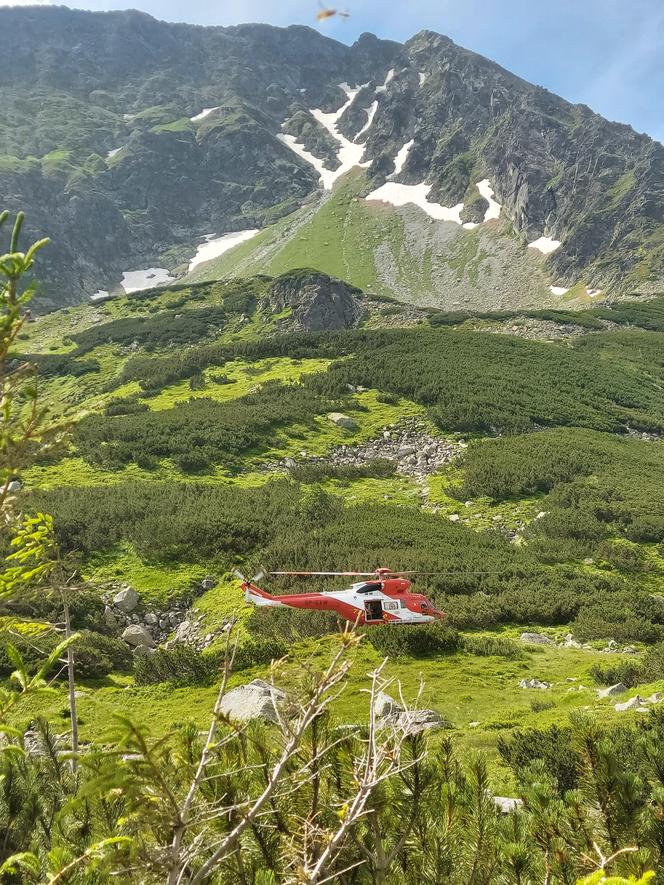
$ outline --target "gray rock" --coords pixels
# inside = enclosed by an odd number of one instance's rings
[[[524,679],[519,682],[519,687],[525,689],[546,690],[550,688],[551,684],[547,682],[541,681],[535,678],[529,679]]]
[[[190,620],[183,620],[177,627],[175,633],[175,639],[179,642],[185,642],[192,641],[196,634],[196,629]]]
[[[625,702],[616,704],[614,708],[617,712],[622,712],[632,710],[643,706],[645,700],[637,694],[637,695]]]
[[[546,645],[555,645],[554,641],[547,636],[543,634],[531,632],[523,632],[520,637],[521,641],[529,644]]]
[[[137,657],[150,655],[155,653],[155,648],[149,646],[144,644],[140,644],[133,648],[133,656]]]
[[[139,597],[136,591],[132,587],[127,587],[114,596],[113,600],[114,606],[126,613],[133,611],[139,602]]]
[[[500,813],[505,815],[514,812],[524,805],[522,799],[508,797],[494,796],[493,801]]]
[[[13,494],[17,493],[21,490],[22,486],[22,482],[18,480],[12,480],[7,487],[7,491],[9,494]]]
[[[225,695],[220,706],[220,712],[232,720],[239,721],[248,721],[256,719],[261,719],[274,722],[278,721],[277,708],[281,708],[287,701],[287,695],[283,691],[260,679],[255,679],[250,683],[234,688]]]
[[[598,690],[597,694],[600,699],[608,697],[612,697],[627,691],[627,687],[622,683],[618,683],[606,688]]]
[[[453,724],[446,720],[436,711],[428,709],[406,711],[403,706],[386,693],[380,691],[374,702],[374,709],[378,722],[378,727],[392,727],[412,736],[431,729],[454,728]]]
[[[122,634],[122,639],[129,645],[133,647],[141,646],[142,645],[150,647],[154,646],[154,641],[150,634],[144,627],[137,625],[131,625],[126,628]]]
[[[405,712],[399,715],[396,722],[397,728],[409,735],[413,736],[432,729],[449,729],[454,728],[453,724],[442,717],[437,711],[427,709]]]
[[[374,702],[374,713],[378,719],[401,714],[405,708],[385,692],[379,692],[376,696]]]
[[[217,583],[217,579],[211,575],[207,575],[201,582],[201,588],[205,591],[211,590],[215,587]]]
[[[157,616],[152,612],[147,612],[144,619],[146,624],[153,626],[158,624],[159,620]]]
[[[314,270],[285,273],[273,282],[268,293],[269,300],[273,310],[281,312],[289,306],[292,310],[292,323],[297,328],[312,331],[353,328],[358,325],[366,314],[362,292],[343,281]]]
[[[328,420],[332,422],[336,426],[350,430],[355,430],[358,426],[356,421],[349,416],[342,413],[332,412],[327,415]]]
[[[118,621],[113,611],[107,604],[104,609],[104,622],[107,627],[112,630],[117,629],[118,625]]]

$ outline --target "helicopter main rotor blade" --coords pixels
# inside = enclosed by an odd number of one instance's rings
[[[375,577],[377,572],[334,571],[273,571],[268,574],[282,576],[352,576]]]

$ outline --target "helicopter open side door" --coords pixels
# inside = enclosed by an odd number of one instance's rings
[[[379,621],[383,621],[383,604],[381,599],[365,600],[365,622]]]

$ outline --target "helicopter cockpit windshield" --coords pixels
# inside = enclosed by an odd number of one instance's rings
[[[356,588],[356,592],[362,594],[367,594],[373,592],[380,592],[382,589],[382,584],[379,582],[367,582]]]

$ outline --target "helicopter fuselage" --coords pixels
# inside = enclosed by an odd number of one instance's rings
[[[285,607],[336,612],[340,617],[350,622],[362,625],[395,624],[416,624],[431,623],[444,617],[444,613],[435,609],[425,595],[410,592],[410,582],[401,578],[359,582],[344,590],[278,595],[268,594],[251,581],[245,580],[241,583],[247,602],[260,606]]]

